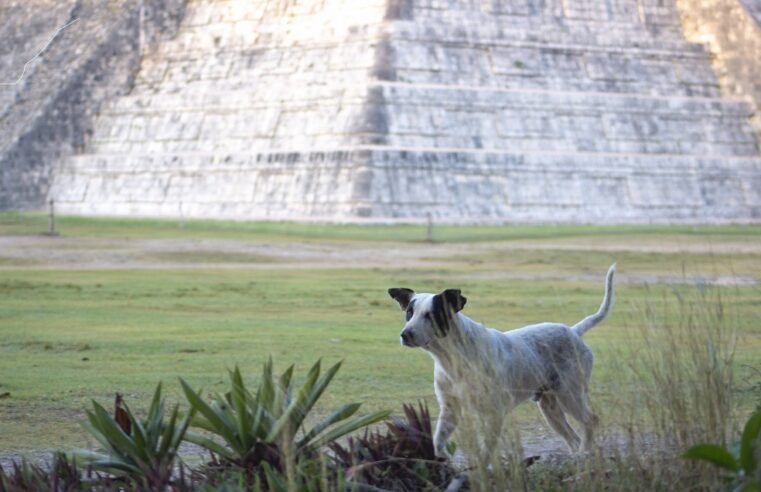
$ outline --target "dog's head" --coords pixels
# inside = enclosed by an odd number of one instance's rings
[[[405,288],[390,288],[387,293],[398,302],[401,308],[406,314],[406,322],[400,336],[401,344],[405,346],[426,348],[434,339],[446,337],[452,328],[456,313],[462,310],[468,300],[462,296],[460,289],[448,289],[439,294],[416,294],[413,290]]]

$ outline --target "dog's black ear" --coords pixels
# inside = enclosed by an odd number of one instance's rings
[[[388,292],[391,298],[395,299],[399,304],[402,311],[406,310],[412,298],[415,294],[413,290],[406,288],[389,288]]]
[[[461,295],[461,290],[457,289],[448,289],[443,291],[441,295],[444,300],[451,308],[455,312],[461,311],[464,307],[467,301],[465,297]]]
[[[462,310],[466,303],[467,299],[461,295],[460,289],[448,289],[439,294],[433,296],[431,314],[436,336],[441,337],[446,337],[454,323],[454,314]]]

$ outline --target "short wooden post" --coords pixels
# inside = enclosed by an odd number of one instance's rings
[[[47,235],[54,236],[59,235],[55,229],[55,217],[54,200],[50,198],[49,203],[49,229]]]
[[[433,242],[433,222],[431,213],[427,213],[427,228],[426,239],[428,243]]]

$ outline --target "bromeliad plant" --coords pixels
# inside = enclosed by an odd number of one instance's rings
[[[102,446],[104,452],[94,452],[86,450],[77,451],[74,455],[77,459],[95,469],[119,476],[124,476],[142,488],[153,490],[162,490],[173,483],[172,476],[179,445],[183,440],[193,414],[192,410],[182,419],[176,404],[167,422],[165,419],[165,403],[161,395],[161,383],[156,388],[148,413],[144,420],[136,418],[127,405],[122,403],[118,394],[114,418],[110,415],[103,406],[93,401],[93,411],[87,410],[87,421],[82,424],[85,428]]]
[[[365,432],[363,436],[349,437],[345,445],[335,442],[330,444],[332,455],[338,469],[345,470],[345,476],[351,483],[369,485],[386,490],[408,491],[431,490],[444,490],[456,475],[455,470],[447,460],[435,456],[431,418],[428,407],[419,402],[418,408],[407,404],[403,406],[404,418],[394,418],[386,422],[386,431]]]
[[[49,469],[24,462],[20,463],[13,462],[6,472],[0,464],[0,492],[42,491],[46,490],[58,492],[58,491],[75,492],[92,490],[92,485],[84,481],[80,470],[75,463],[62,453],[57,452],[54,456],[52,463]]]
[[[340,361],[321,375],[321,361],[317,362],[309,371],[303,384],[297,388],[293,381],[293,365],[277,378],[273,373],[271,358],[264,366],[260,383],[255,393],[248,390],[237,367],[230,372],[231,389],[226,395],[215,395],[208,404],[185,380],[180,379],[185,395],[196,415],[191,422],[191,426],[202,429],[221,439],[225,444],[200,434],[188,432],[186,439],[211,451],[229,464],[244,468],[262,478],[262,471],[270,468],[279,472],[287,472],[290,464],[298,463],[305,459],[315,459],[320,449],[344,435],[387,418],[390,412],[382,411],[359,417],[353,417],[360,407],[359,403],[350,403],[340,407],[308,430],[304,427],[309,414],[341,366]]]

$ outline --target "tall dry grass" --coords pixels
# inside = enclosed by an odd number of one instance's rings
[[[592,377],[592,403],[601,420],[596,446],[592,452],[557,457],[548,461],[544,459],[529,467],[523,460],[519,427],[506,415],[480,415],[462,423],[455,437],[460,453],[467,457],[462,466],[468,469],[472,490],[606,490],[637,491],[710,490],[719,487],[718,475],[712,467],[682,459],[681,454],[692,445],[707,442],[729,445],[738,437],[739,421],[735,396],[734,354],[737,341],[737,316],[729,310],[719,289],[701,286],[675,288],[659,295],[652,291],[625,322],[627,335],[626,341],[603,359],[617,384],[611,396],[596,399],[594,392],[595,376]],[[485,448],[483,436],[489,436],[489,447]]]

